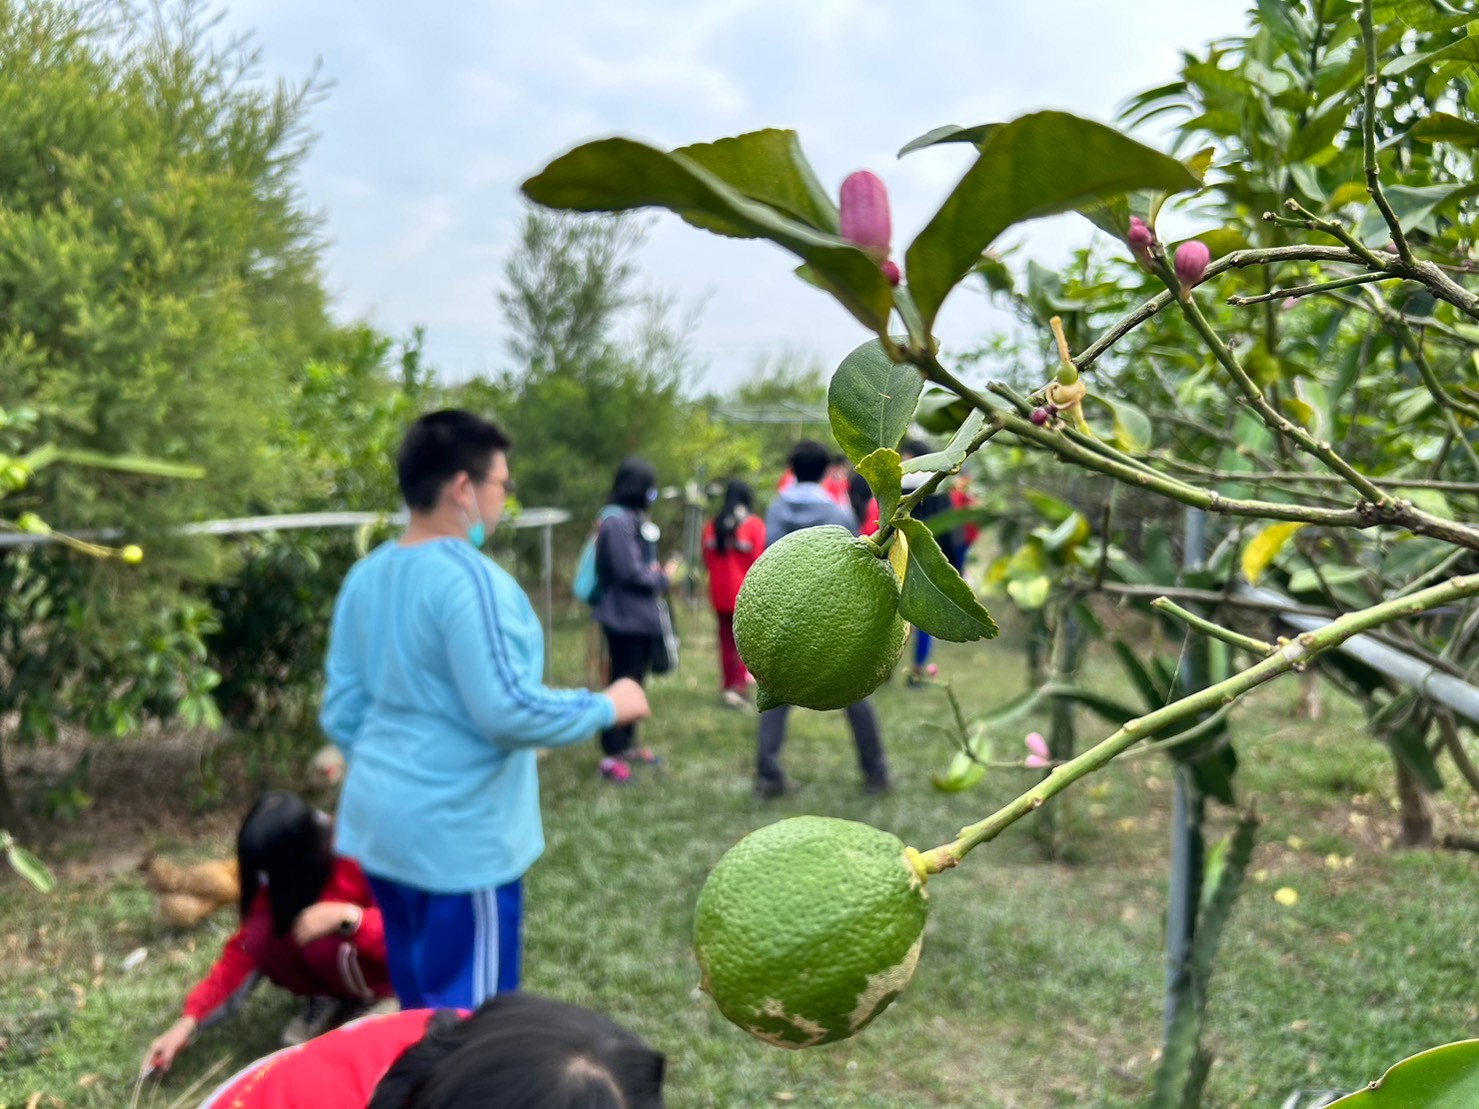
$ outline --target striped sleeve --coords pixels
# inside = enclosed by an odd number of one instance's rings
[[[495,745],[508,748],[556,746],[587,740],[595,731],[610,727],[615,721],[614,704],[602,694],[583,689],[557,690],[544,686],[539,678],[542,643],[537,634],[530,643],[517,632],[528,603],[512,582],[500,582],[482,556],[470,548],[453,548],[446,639],[454,683],[475,726]]]

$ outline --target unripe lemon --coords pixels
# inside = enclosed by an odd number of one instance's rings
[[[734,633],[740,655],[757,682],[761,710],[782,703],[820,710],[841,709],[864,699],[886,679],[898,661],[909,629],[897,612],[901,584],[888,562],[842,526],[821,526],[791,532],[766,549],[746,575],[735,606]]]
[[[695,949],[702,973],[701,984],[729,1020],[766,1043],[796,1049],[849,1038],[881,1013],[908,984],[919,958],[928,908],[923,878],[900,839],[865,824],[832,818],[805,816],[780,821],[751,833],[727,852],[709,876],[696,904]]]

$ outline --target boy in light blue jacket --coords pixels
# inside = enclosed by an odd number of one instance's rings
[[[382,911],[391,980],[403,1008],[474,1008],[494,993],[518,988],[523,875],[544,850],[535,750],[587,740],[595,731],[646,717],[649,707],[639,684],[620,680],[601,692],[551,689],[543,685],[543,635],[530,602],[513,578],[478,550],[501,516],[511,483],[506,455],[510,441],[496,425],[467,411],[445,410],[422,416],[407,433],[397,457],[398,478],[411,518],[402,538],[385,543],[351,569],[335,604],[320,725],[345,756],[348,768],[337,812],[337,851],[360,862]]]

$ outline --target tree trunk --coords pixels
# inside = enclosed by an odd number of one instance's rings
[[[1401,826],[1397,844],[1404,847],[1428,847],[1434,843],[1433,819],[1427,793],[1422,784],[1401,760],[1396,759],[1397,790],[1400,804],[1400,818]]]

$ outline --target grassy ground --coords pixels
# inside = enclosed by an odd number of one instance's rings
[[[931,883],[932,916],[915,982],[894,1007],[854,1041],[794,1054],[760,1045],[728,1026],[700,993],[689,941],[692,905],[706,874],[727,847],[750,830],[786,815],[816,812],[869,821],[921,847],[939,843],[1028,784],[1026,772],[994,771],[979,790],[953,796],[933,791],[927,778],[948,760],[947,740],[923,724],[949,716],[942,693],[892,684],[876,697],[899,788],[886,799],[863,796],[841,714],[795,713],[785,762],[803,788],[797,797],[762,805],[748,792],[755,718],[718,707],[708,623],[690,614],[682,671],[656,682],[647,740],[667,754],[670,766],[619,789],[596,780],[592,746],[551,753],[542,768],[548,853],[529,875],[525,986],[605,1011],[669,1054],[671,1106],[1130,1106],[1143,1104],[1159,1038],[1169,775],[1159,758],[1122,761],[1053,804],[1076,861],[1048,863],[1029,820]],[[1318,725],[1294,720],[1295,687],[1288,678],[1239,707],[1240,787],[1264,818],[1250,883],[1227,931],[1210,1002],[1208,1042],[1217,1054],[1207,1105],[1276,1105],[1295,1087],[1355,1087],[1413,1050],[1479,1033],[1473,855],[1388,851],[1382,840],[1394,828],[1390,766],[1351,706],[1332,702]],[[0,883],[0,1106],[126,1106],[138,1057],[225,936],[229,912],[188,935],[166,930],[137,874],[120,863],[156,846],[183,856],[226,853],[235,810],[191,823],[177,817],[191,788],[185,764],[174,765],[174,779],[144,798],[146,834],[77,830],[51,853],[67,880],[52,898],[39,898],[15,882]],[[164,1085],[142,1091],[141,1106],[187,1105],[187,1087],[213,1066],[225,1073],[270,1050],[290,1008],[283,997],[263,989],[231,1024],[201,1036]],[[1022,686],[1021,655],[1004,644],[940,648],[936,659],[968,707],[983,708]],[[582,629],[567,625],[557,637],[557,678],[578,682],[586,646]],[[1442,807],[1445,825],[1479,823],[1472,802]],[[1117,673],[1090,669],[1089,682],[1111,690]],[[1288,908],[1272,897],[1283,886],[1299,892]],[[122,964],[139,947],[149,955],[130,972]],[[1219,835],[1232,821],[1216,812]]]

